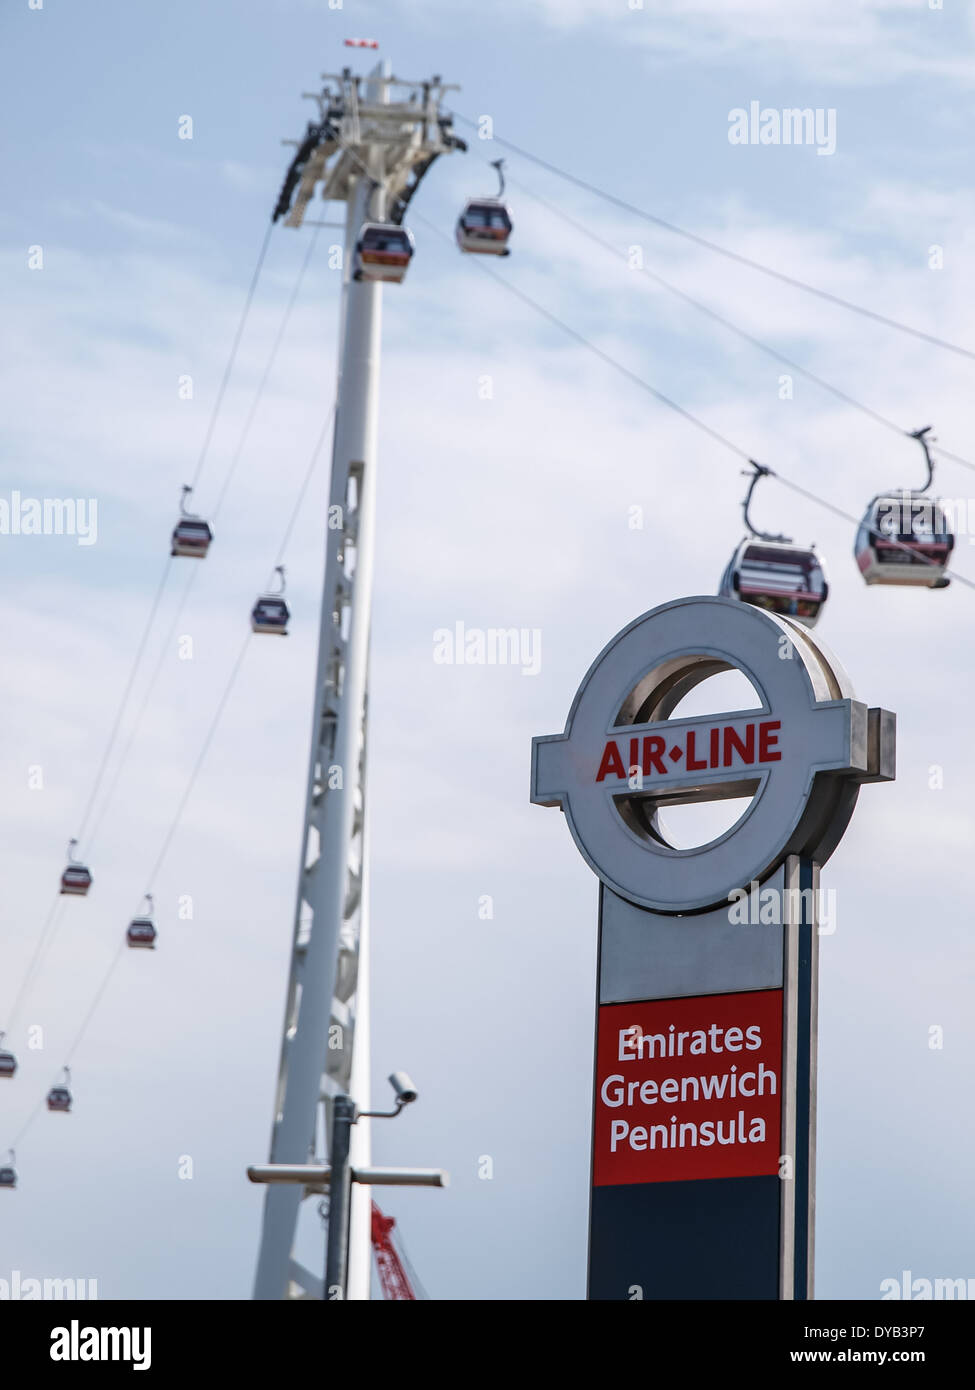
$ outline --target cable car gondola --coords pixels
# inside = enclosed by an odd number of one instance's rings
[[[15,1154],[13,1150],[8,1151],[8,1158],[0,1167],[0,1188],[16,1189],[17,1184],[17,1175],[15,1167]]]
[[[754,488],[759,478],[769,474],[768,469],[753,462],[754,472],[743,505],[743,515],[749,534],[736,548],[721,579],[718,596],[739,600],[795,620],[807,627],[815,626],[829,592],[823,564],[814,548],[797,545],[789,538],[755,531],[749,517],[749,506]]]
[[[470,198],[466,203],[456,223],[456,239],[462,252],[506,256],[510,254],[508,243],[513,227],[510,210],[502,200],[504,191],[503,160],[491,161],[498,173],[500,186],[497,197]]]
[[[69,895],[86,896],[92,882],[92,876],[88,868],[74,858],[73,851],[78,842],[75,838],[69,842],[68,851],[68,863],[61,877],[60,891],[61,895]]]
[[[927,439],[931,426],[911,433],[924,449],[928,477],[923,489],[878,495],[872,499],[858,528],[854,548],[856,562],[866,583],[937,588],[946,588],[950,582],[946,574],[955,539],[941,503],[924,495],[932,484],[934,467]]]
[[[258,597],[251,614],[251,628],[256,633],[287,635],[287,629],[290,613],[283,596],[285,589],[285,572],[283,566],[275,566],[275,574],[279,576],[279,588],[270,591]]]
[[[395,223],[382,223],[367,222],[362,226],[355,250],[353,280],[382,281],[402,283],[414,253],[414,239],[407,229]]]
[[[17,1064],[15,1055],[10,1051],[0,1047],[0,1078],[12,1078],[16,1072]],[[0,1032],[0,1045],[2,1043],[6,1033]]]
[[[52,1086],[47,1094],[46,1100],[48,1111],[66,1113],[71,1111],[72,1097],[69,1087],[70,1073],[67,1066],[63,1070],[63,1081]]]
[[[195,558],[205,558],[213,537],[211,529],[206,521],[186,510],[186,503],[192,491],[192,486],[184,485],[180,505],[180,516],[173,531],[171,541],[171,555]]]
[[[132,948],[154,949],[157,933],[152,920],[153,900],[151,895],[147,894],[144,913],[131,921],[127,929],[126,936],[128,946]]]

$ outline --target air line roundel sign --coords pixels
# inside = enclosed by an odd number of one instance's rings
[[[675,914],[699,912],[726,903],[730,892],[766,878],[790,853],[807,854],[823,862],[835,848],[851,817],[860,783],[893,779],[895,716],[856,701],[846,673],[809,630],[775,614],[729,599],[695,596],[667,603],[640,617],[613,638],[589,669],[573,702],[564,733],[533,738],[531,800],[537,804],[561,807],[580,853],[603,882],[622,897],[651,910]],[[727,832],[703,846],[682,850],[669,844],[658,812],[669,805],[752,796],[748,809]],[[739,669],[756,692],[755,708],[696,718],[669,717],[686,694],[707,677],[728,669]]]

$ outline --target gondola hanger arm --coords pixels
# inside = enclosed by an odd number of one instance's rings
[[[506,161],[502,158],[490,162],[492,167],[497,171],[499,182],[499,187],[497,195],[498,201],[503,198],[505,190],[505,179],[503,170],[503,166]]]
[[[934,461],[930,449],[930,444],[935,442],[933,436],[930,441],[927,437],[934,426],[929,426],[910,432],[910,437],[918,441],[924,452],[927,471],[927,478],[924,486],[915,491],[920,494],[927,491],[932,486],[934,471]]]
[[[742,505],[743,516],[745,525],[749,533],[753,538],[771,543],[790,543],[790,538],[784,535],[768,533],[757,530],[750,519],[749,510],[753,492],[759,479],[768,476],[775,476],[774,471],[754,460],[749,460],[751,467],[751,480]],[[742,470],[744,476],[748,476],[747,470]]]

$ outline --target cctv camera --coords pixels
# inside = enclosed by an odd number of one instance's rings
[[[400,1104],[407,1104],[416,1101],[418,1094],[416,1089],[408,1074],[402,1071],[392,1073],[389,1077],[389,1081],[393,1088]]]

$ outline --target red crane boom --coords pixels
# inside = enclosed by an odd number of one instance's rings
[[[396,1224],[394,1218],[385,1217],[375,1202],[371,1204],[371,1238],[384,1300],[416,1300],[417,1296],[407,1276],[400,1258],[392,1242],[391,1233]]]

